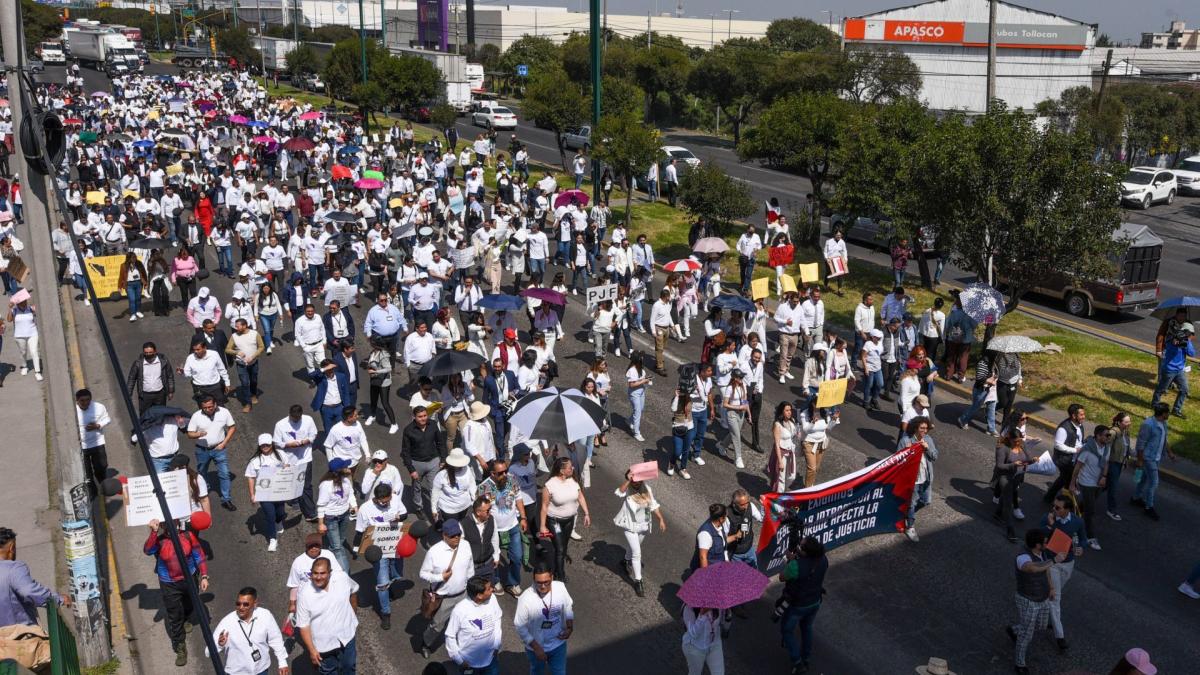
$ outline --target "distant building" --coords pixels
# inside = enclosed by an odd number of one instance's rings
[[[1200,29],[1187,29],[1184,21],[1172,21],[1168,32],[1150,32],[1142,33],[1140,48],[1147,49],[1180,50],[1200,50]]]

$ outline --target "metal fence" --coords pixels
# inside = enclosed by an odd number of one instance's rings
[[[59,611],[57,603],[49,602],[47,606],[48,632],[50,637],[51,653],[51,675],[79,675],[81,671],[75,637],[70,631]]]

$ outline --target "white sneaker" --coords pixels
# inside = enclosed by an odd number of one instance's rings
[[[363,421],[363,426],[370,426],[374,423],[375,419],[375,417],[374,416],[370,416]]]
[[[39,372],[35,372],[35,379],[38,381],[43,381],[43,375]]]
[[[90,299],[85,298],[84,301],[85,306],[86,306],[90,307],[91,305]]]
[[[614,350],[614,352],[615,356],[620,357],[621,355],[621,351],[619,347]]]
[[[1016,520],[1020,521],[1025,519],[1025,515],[1020,508],[1013,509],[1013,516]]]
[[[1193,599],[1200,599],[1200,592],[1197,592],[1192,585],[1185,581],[1181,583],[1178,587],[1179,592]]]
[[[675,467],[671,466],[667,466],[667,475],[670,476],[674,476],[675,474]]]
[[[270,539],[267,548],[268,552],[273,552],[277,551],[278,543],[277,539]]]
[[[140,311],[136,313],[136,315],[140,320],[140,318],[144,318],[144,314]]]
[[[399,425],[398,424],[394,424],[390,426],[389,431],[388,433],[393,435],[397,433],[399,429]]]
[[[1000,502],[1000,498],[996,496],[993,495],[991,499],[992,499],[992,503],[998,505]]]
[[[697,457],[692,460],[692,461],[699,466],[704,466],[706,463],[703,459],[702,457]]]
[[[20,373],[23,377],[24,376],[28,374],[28,367],[24,365],[21,369]]]
[[[635,440],[639,442],[644,442],[645,440],[643,436],[639,433],[638,433],[634,435]]]
[[[129,321],[130,322],[136,322],[138,318],[139,317],[135,314],[130,316]]]
[[[914,526],[907,529],[905,534],[910,541],[915,542],[919,542],[919,536]]]
[[[684,469],[680,471],[680,475],[686,480],[691,480],[692,477],[686,469]]]
[[[273,344],[269,346],[268,346],[266,350],[266,354],[270,355],[273,351]]]
[[[300,344],[298,340],[294,340],[293,342],[293,346],[298,347],[296,348],[300,347]]]
[[[789,372],[786,374],[787,379],[791,380],[796,378],[795,377],[794,374],[793,374]]]
[[[136,444],[137,442],[137,435],[135,434],[131,434],[130,439],[130,444]]]
[[[570,536],[571,539],[574,540],[580,541],[584,538],[580,535],[578,531],[573,530]]]
[[[1111,511],[1107,511],[1107,516],[1111,519],[1115,521],[1121,521],[1122,517],[1116,513]]]
[[[1089,547],[1093,550],[1099,551],[1102,550],[1097,538],[1092,538],[1088,540]]]
[[[282,535],[286,529],[285,523],[280,521],[277,526],[277,537]]]
[[[786,384],[786,380],[785,376],[779,376],[778,380],[780,384]]]
[[[738,457],[735,462],[735,467],[739,469],[744,469],[745,467],[744,463],[742,458]]]

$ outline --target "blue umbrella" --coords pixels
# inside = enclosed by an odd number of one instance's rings
[[[347,154],[355,154],[359,153],[361,149],[357,146],[353,145],[347,145],[338,150],[338,155]]]
[[[502,294],[487,294],[476,304],[480,307],[495,310],[516,310],[524,307],[526,303],[525,299],[517,296]]]
[[[144,140],[135,141],[132,145],[137,148],[142,149],[147,149],[151,148],[155,146],[155,141],[147,139],[142,139]]]
[[[269,123],[259,120],[252,120],[245,125],[247,126],[257,128],[265,128],[269,127]]]
[[[1152,316],[1162,319],[1166,319],[1174,316],[1177,310],[1184,309],[1187,311],[1187,320],[1191,322],[1200,320],[1200,296],[1182,296],[1167,299],[1161,302],[1151,313]]]
[[[755,311],[756,307],[752,301],[742,296],[733,294],[721,294],[710,302],[710,306],[715,306],[726,310],[747,313]]]

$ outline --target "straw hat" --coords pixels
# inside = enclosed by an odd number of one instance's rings
[[[488,415],[492,414],[492,407],[482,401],[476,401],[471,404],[471,411],[468,413],[472,420],[478,422],[478,421],[487,419]]]
[[[948,667],[948,662],[944,659],[936,657],[931,657],[926,665],[916,667],[916,673],[919,675],[956,675]]]

